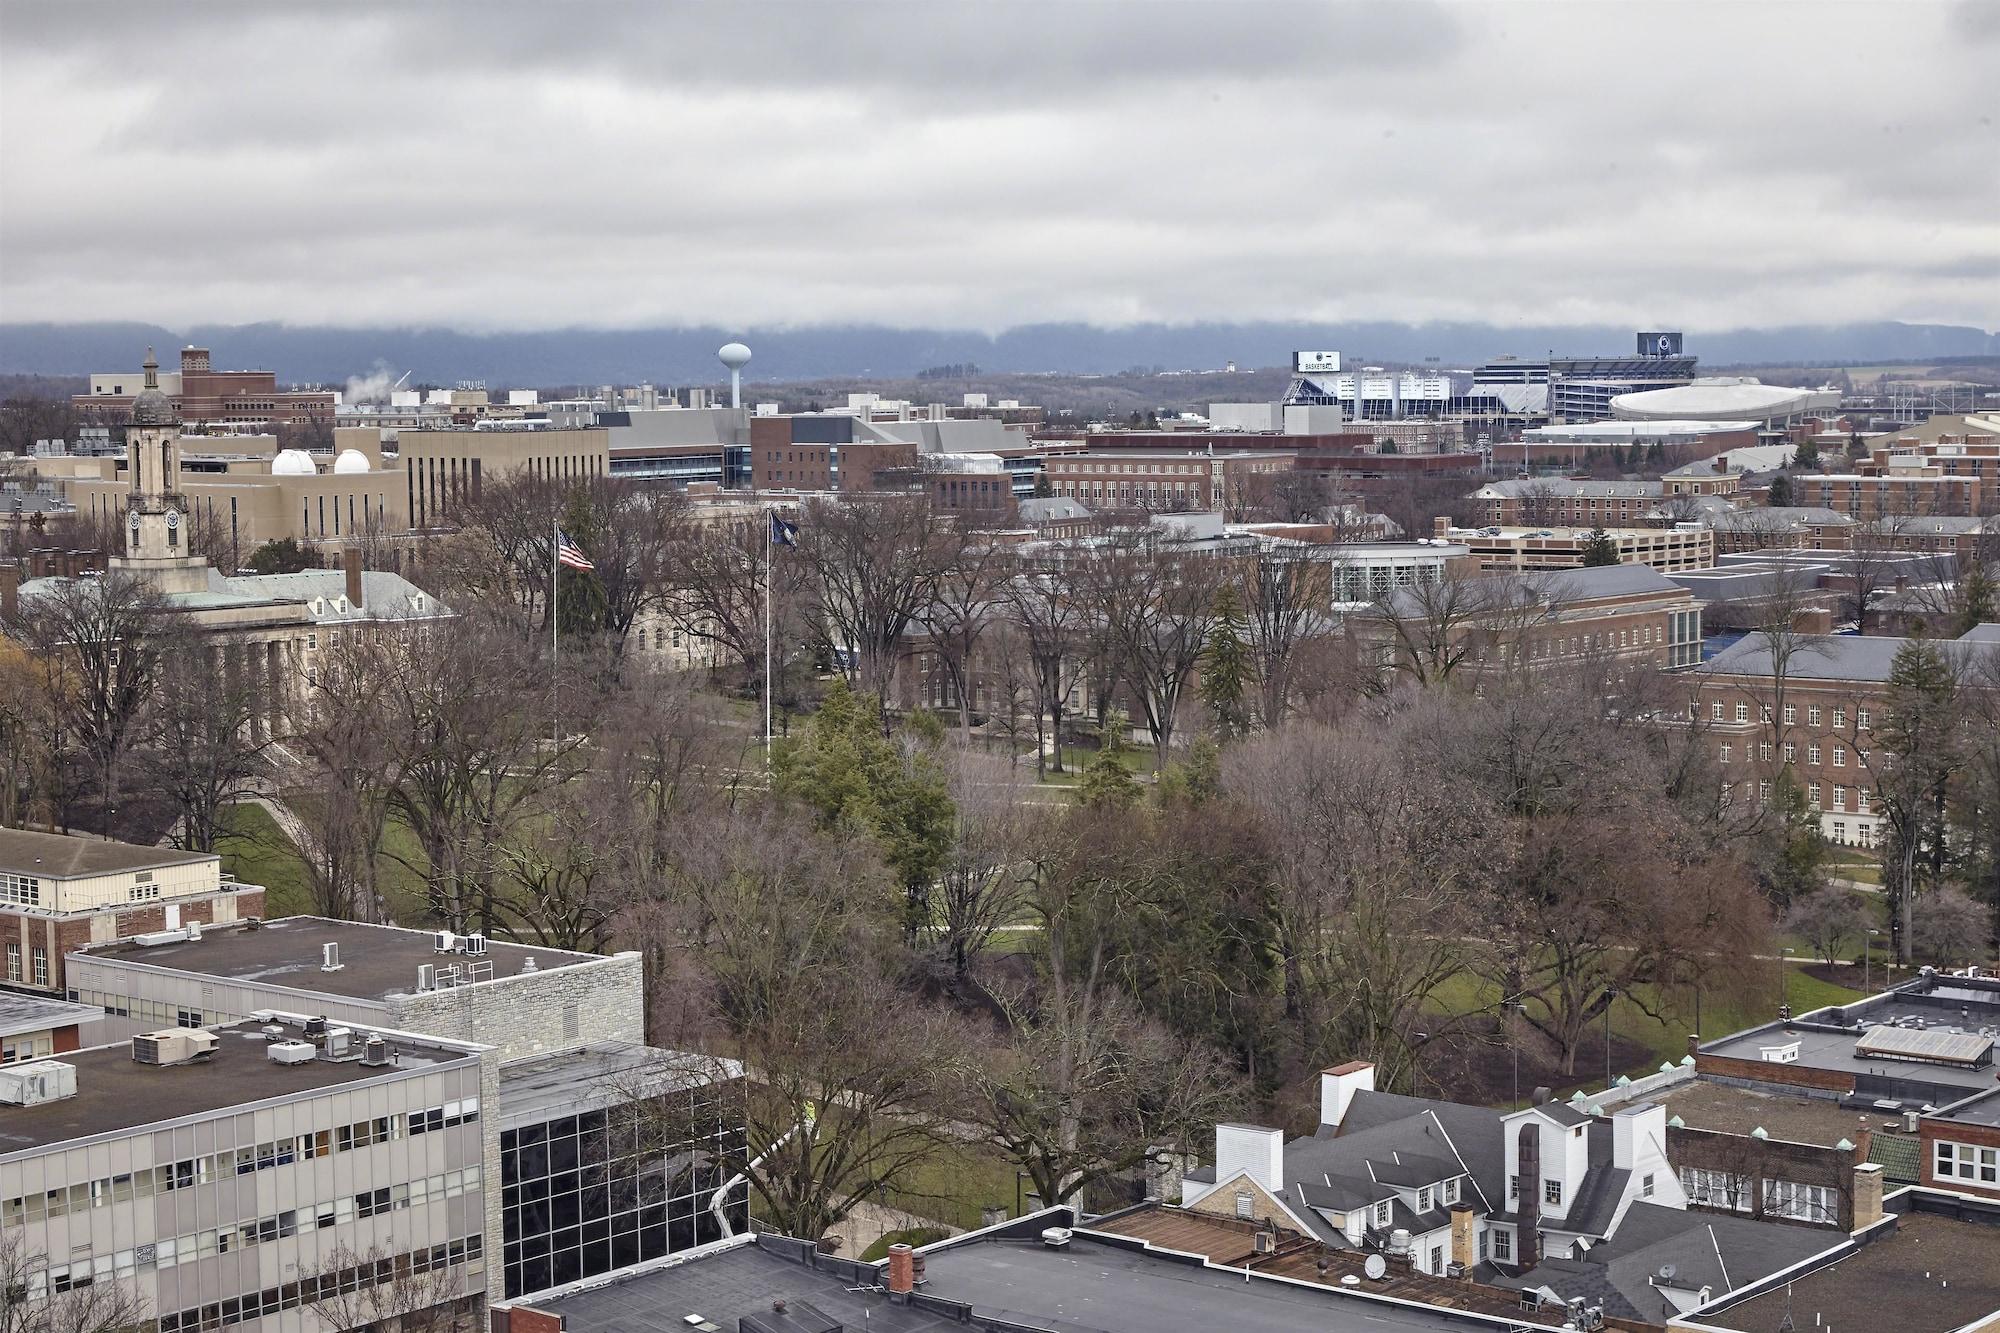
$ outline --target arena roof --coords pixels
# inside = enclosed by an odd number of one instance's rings
[[[1816,411],[1837,411],[1840,395],[1835,391],[1797,389],[1740,379],[1703,379],[1687,385],[1619,395],[1610,400],[1613,413],[1623,420],[1750,420],[1768,422]]]

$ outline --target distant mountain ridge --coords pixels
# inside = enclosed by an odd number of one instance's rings
[[[0,373],[74,374],[135,368],[148,344],[171,366],[173,349],[189,343],[213,349],[217,367],[274,369],[281,382],[338,382],[382,367],[411,372],[412,382],[446,383],[473,378],[516,387],[606,383],[711,384],[724,379],[713,353],[724,342],[741,338],[754,349],[746,381],[908,377],[928,367],[970,362],[989,372],[1110,374],[1136,367],[1215,370],[1229,361],[1246,368],[1286,365],[1293,350],[1339,350],[1348,366],[1383,361],[1467,366],[1498,356],[1622,354],[1633,350],[1635,330],[1606,326],[1261,322],[1101,327],[1078,324],[1028,324],[994,335],[958,330],[841,326],[740,330],[701,326],[636,330],[573,329],[477,334],[442,328],[337,328],[260,324],[169,329],[142,323],[0,324]],[[2000,355],[2000,334],[1965,326],[1875,323],[1687,333],[1686,348],[1708,365],[1891,361]]]

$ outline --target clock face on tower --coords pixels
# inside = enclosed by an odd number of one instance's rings
[[[169,510],[166,517],[166,521],[169,528],[178,528],[181,516],[178,511]]]

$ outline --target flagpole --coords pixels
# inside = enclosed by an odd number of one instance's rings
[[[551,561],[551,595],[549,612],[551,621],[552,660],[559,658],[559,635],[557,613],[559,553],[560,531],[558,518],[552,520]]]
[[[766,744],[765,761],[768,776],[770,770],[773,739],[772,718],[774,629],[773,620],[772,571],[776,529],[774,516],[766,523],[765,594],[765,645],[766,649],[764,693],[765,735]]]

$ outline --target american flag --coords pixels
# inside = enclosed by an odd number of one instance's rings
[[[590,561],[568,535],[558,530],[557,557],[558,563],[564,567],[585,571],[595,570],[594,563]]]

